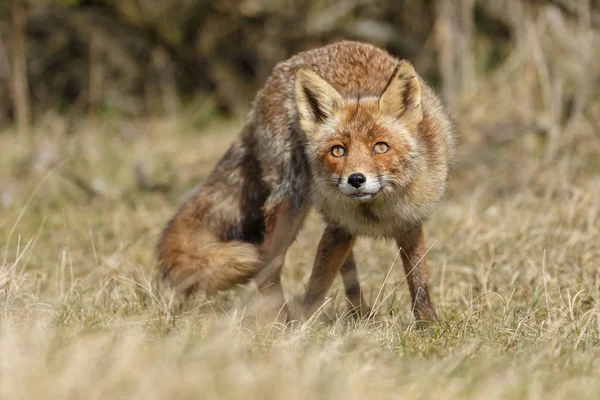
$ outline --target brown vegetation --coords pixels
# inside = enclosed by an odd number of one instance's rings
[[[462,19],[471,3],[454,1],[433,12],[428,1],[197,1],[172,1],[180,7],[157,8],[151,0],[83,1],[73,6],[32,0],[27,11],[27,71],[34,124],[31,135],[17,135],[14,127],[3,128],[0,139],[0,398],[140,398],[379,399],[394,398],[527,399],[597,398],[599,392],[600,326],[600,192],[599,3],[594,0],[475,0],[474,20]],[[352,322],[345,313],[342,282],[335,282],[330,297],[314,319],[292,330],[277,324],[256,324],[252,311],[257,289],[248,287],[191,303],[185,308],[173,307],[168,296],[154,286],[154,249],[160,231],[187,190],[204,179],[243,125],[218,118],[200,128],[216,105],[228,110],[243,109],[274,63],[291,52],[339,37],[359,38],[381,44],[412,61],[444,95],[458,121],[462,142],[458,162],[439,212],[425,225],[432,294],[441,322],[423,331],[414,329],[405,279],[392,243],[358,241],[354,254],[362,287],[380,317],[374,321]],[[312,213],[287,256],[282,282],[287,294],[304,294],[323,224]],[[11,122],[11,24],[0,22],[0,106],[5,127]],[[90,101],[103,118],[71,118],[87,112]],[[89,51],[89,31],[98,33],[94,56]],[[177,111],[163,117],[126,118],[156,112]],[[0,16],[10,16],[8,2],[0,2]],[[103,77],[88,94],[90,76]],[[181,18],[199,22],[188,30]],[[203,4],[205,12],[182,5]],[[99,71],[89,61],[103,59]],[[459,39],[449,45],[448,32]]]
[[[154,0],[13,0],[0,5],[0,69],[0,94],[7,93],[11,81],[15,83],[13,101],[7,96],[0,96],[0,124],[27,119],[28,95],[35,115],[39,116],[50,109],[80,113],[86,110],[129,116],[170,113],[178,109],[181,99],[186,102],[195,97],[212,100],[212,107],[238,115],[246,110],[255,91],[264,81],[275,63],[299,51],[344,38],[366,41],[386,48],[394,54],[412,60],[420,74],[433,83],[441,83],[441,91],[445,100],[452,103],[464,92],[471,93],[477,89],[477,74],[495,70],[505,61],[515,46],[531,40],[530,27],[549,17],[547,29],[560,36],[565,24],[578,24],[580,30],[595,29],[600,25],[600,6],[592,0],[538,0],[439,0],[370,1],[358,0],[272,0],[214,1],[198,0],[176,1]],[[14,68],[10,68],[4,53],[13,54]],[[26,38],[20,37],[25,23]],[[26,67],[22,61],[27,51]]]

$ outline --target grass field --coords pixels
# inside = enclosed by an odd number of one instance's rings
[[[294,328],[257,322],[250,306],[259,298],[251,285],[179,308],[172,306],[169,295],[155,286],[153,253],[158,234],[185,194],[208,173],[242,125],[238,122],[219,122],[199,128],[184,124],[188,116],[128,123],[108,120],[70,124],[51,116],[37,124],[34,138],[20,138],[9,130],[0,136],[0,399],[35,398],[206,398],[283,399],[486,398],[597,398],[600,388],[600,139],[582,118],[574,133],[550,140],[533,129],[509,127],[488,136],[474,124],[463,127],[461,154],[444,203],[426,226],[432,294],[442,321],[424,331],[415,328],[403,271],[392,243],[360,239],[355,252],[361,281],[379,316],[373,321],[356,322],[346,317],[340,282],[336,282],[321,316]],[[288,297],[303,293],[323,226],[313,213],[287,257],[283,283]],[[135,167],[143,166],[148,182],[136,182]],[[152,184],[170,182],[171,191],[151,190]]]

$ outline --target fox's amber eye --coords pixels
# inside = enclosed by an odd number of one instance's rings
[[[377,142],[373,147],[373,152],[377,154],[383,154],[388,152],[389,150],[389,146],[387,143],[381,142]]]
[[[331,152],[332,156],[337,157],[342,157],[346,154],[346,150],[343,146],[339,145],[335,145],[331,150]]]

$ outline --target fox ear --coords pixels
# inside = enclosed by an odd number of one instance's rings
[[[296,100],[300,116],[300,126],[305,132],[309,132],[313,130],[316,124],[320,123],[332,116],[335,109],[343,104],[343,99],[339,92],[326,81],[315,71],[307,67],[302,67],[296,71],[295,84],[295,92]]]
[[[379,105],[381,112],[400,118],[409,125],[417,125],[423,118],[421,103],[421,93],[420,84],[413,66],[407,61],[403,60],[397,65],[380,98]]]

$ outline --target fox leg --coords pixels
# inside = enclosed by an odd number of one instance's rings
[[[352,314],[358,317],[366,317],[372,312],[363,298],[362,292],[358,278],[358,274],[352,249],[342,266],[340,273],[341,273],[345,290],[346,298],[352,308]]]
[[[414,315],[418,321],[434,321],[438,318],[430,299],[428,288],[428,271],[425,256],[424,236],[421,227],[418,228],[404,235],[397,237],[396,241],[401,250],[401,256],[411,295]]]
[[[255,278],[256,283],[260,294],[262,303],[265,308],[276,314],[283,313],[284,315],[287,311],[285,304],[285,297],[282,285],[281,284],[281,271],[284,263],[285,251],[284,251],[264,267]]]
[[[336,276],[341,270],[343,264],[348,259],[355,241],[355,237],[341,229],[332,225],[328,225],[325,230],[319,244],[314,266],[309,281],[307,291],[303,300],[303,305],[305,316],[309,317],[316,311],[323,301],[327,292]],[[348,270],[355,269],[355,265],[352,257],[347,266]],[[352,284],[356,279],[356,274],[353,279],[350,275],[348,279],[348,283]]]
[[[261,248],[261,257],[262,267],[255,277],[258,288],[262,296],[266,297],[273,306],[281,309],[285,303],[285,299],[283,289],[281,285],[281,272],[284,262],[285,256],[289,247],[295,239],[301,227],[307,212],[307,207],[296,209],[290,206],[290,201],[286,198],[275,207],[273,212],[267,212],[265,220],[265,235],[263,244]]]

